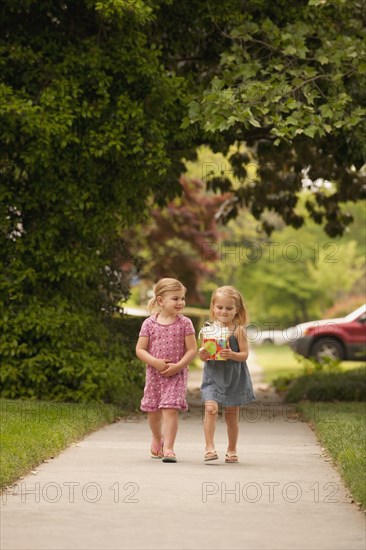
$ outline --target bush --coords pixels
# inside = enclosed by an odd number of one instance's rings
[[[121,407],[134,411],[142,396],[145,378],[145,370],[144,366],[135,354],[135,348],[142,322],[142,318],[129,317],[117,317],[108,319],[107,326],[112,339],[108,345],[109,353],[114,357],[109,364],[108,369],[108,376],[106,382],[104,400],[110,403],[117,404]]]
[[[285,398],[285,402],[297,402],[301,400],[320,401],[366,401],[366,366],[352,370],[343,372],[318,371],[311,374],[305,374],[288,382]]]
[[[1,317],[0,357],[2,366],[0,378],[1,384],[0,397],[15,399],[22,399],[77,402],[108,402],[123,405],[131,405],[131,399],[137,400],[141,396],[144,377],[144,368],[135,356],[135,346],[138,335],[138,325],[135,319],[111,319],[96,315],[95,311],[78,308],[59,296],[52,301],[42,302],[39,298],[31,300],[21,308],[9,307]]]

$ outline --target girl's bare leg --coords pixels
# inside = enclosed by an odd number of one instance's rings
[[[213,401],[206,401],[205,404],[204,430],[205,439],[206,443],[206,450],[207,452],[215,450],[214,439],[218,410],[218,406],[217,402]]]
[[[162,438],[162,414],[161,410],[154,412],[148,412],[148,420],[149,424],[153,437],[153,442],[154,448],[159,448]]]
[[[236,450],[239,432],[239,407],[225,407],[225,420],[227,425],[228,441],[228,453],[236,453]]]
[[[178,409],[162,409],[163,421],[163,427],[164,449],[164,455],[170,452],[174,452],[174,445],[178,429],[178,419],[179,413]]]

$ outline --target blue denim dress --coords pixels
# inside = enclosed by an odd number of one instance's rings
[[[252,383],[247,365],[245,361],[241,362],[235,361],[231,360],[221,361],[209,360],[205,362],[201,387],[201,393],[202,401],[213,400],[225,406],[240,406],[256,400],[256,396],[253,389]],[[238,352],[239,348],[237,339],[233,334],[229,338],[230,347],[233,351]]]

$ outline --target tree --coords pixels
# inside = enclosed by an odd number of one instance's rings
[[[242,291],[247,301],[252,321],[262,323],[277,323],[278,328],[309,320],[323,317],[329,307],[340,301],[348,300],[351,304],[347,312],[352,310],[352,297],[359,299],[365,291],[364,229],[355,238],[352,233],[333,239],[328,238],[317,224],[308,220],[300,233],[292,227],[283,227],[273,232],[271,238],[260,235],[250,242],[245,242],[241,254],[241,261],[236,263],[236,272],[233,281]],[[364,219],[364,211],[351,204],[350,209],[357,225]],[[304,192],[301,200],[303,211],[307,198]],[[356,300],[354,310],[360,303]]]
[[[110,337],[102,315],[110,314],[119,299],[128,295],[128,281],[119,268],[121,258],[129,255],[128,247],[119,240],[118,227],[131,225],[144,212],[147,197],[153,195],[158,203],[179,192],[178,179],[183,165],[174,150],[185,138],[179,127],[184,113],[184,81],[163,66],[159,47],[148,39],[148,32],[164,0],[149,2],[122,0],[71,2],[55,2],[51,0],[4,0],[0,9],[2,29],[0,42],[1,82],[0,137],[1,141],[0,172],[1,299],[0,304],[2,382],[3,396],[18,396],[87,399],[103,399],[107,367],[118,357],[110,357]]]
[[[220,235],[215,216],[220,206],[228,197],[224,195],[217,195],[205,193],[202,181],[198,179],[183,177],[179,180],[183,191],[181,196],[172,200],[165,208],[153,207],[150,212],[151,216],[147,222],[138,227],[131,228],[128,233],[128,239],[136,255],[142,259],[140,276],[153,282],[164,276],[170,276],[180,279],[187,288],[187,299],[191,302],[202,303],[203,298],[200,286],[205,278],[213,274],[213,263],[219,256],[217,249],[211,245],[218,242]]]
[[[231,160],[237,177],[243,184],[234,190],[225,175],[212,174],[212,184],[226,191],[233,190],[233,196],[222,218],[227,220],[238,215],[240,206],[247,205],[255,217],[262,220],[268,235],[274,227],[262,214],[268,209],[279,213],[286,224],[300,228],[305,218],[297,212],[298,195],[305,179],[314,191],[314,197],[307,202],[307,210],[316,223],[323,224],[327,234],[332,237],[342,234],[345,228],[352,220],[351,214],[342,211],[341,204],[349,200],[358,200],[365,196],[365,172],[362,168],[366,158],[366,85],[365,5],[362,1],[349,3],[342,0],[278,1],[261,0],[240,3],[235,0],[223,3],[208,1],[208,9],[212,23],[216,28],[218,39],[225,43],[217,70],[212,71],[209,84],[205,83],[191,102],[189,115],[185,120],[185,127],[194,124],[218,141],[217,147],[227,150],[228,144],[244,142],[252,147],[261,168],[257,178],[252,179],[247,176],[248,154],[232,154]],[[324,179],[334,183],[330,191],[319,186]],[[306,178],[303,172],[309,167]]]
[[[141,30],[141,19],[152,19],[152,9],[139,2],[133,10],[130,2],[87,2],[83,4],[26,1],[3,3],[2,18],[4,25],[2,55],[9,60],[2,68],[1,167],[1,231],[9,270],[13,261],[28,263],[32,273],[27,276],[29,286],[34,286],[38,274],[65,288],[71,280],[78,294],[86,279],[97,287],[99,270],[109,261],[117,224],[129,225],[145,207],[147,194],[154,193],[157,199],[178,193],[180,170],[173,163],[166,147],[177,133],[183,111],[181,103],[182,80],[171,75],[160,64],[160,53]],[[126,4],[126,8],[118,13],[112,7]],[[22,234],[16,236],[17,226]]]

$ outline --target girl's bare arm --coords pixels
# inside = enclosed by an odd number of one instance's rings
[[[185,336],[185,341],[186,351],[183,357],[176,363],[168,363],[168,368],[163,372],[164,376],[171,376],[177,373],[185,367],[193,360],[197,353],[197,346],[196,339],[194,334],[190,334]]]
[[[136,354],[139,359],[145,363],[153,367],[160,372],[164,371],[167,367],[167,363],[169,362],[169,359],[158,359],[154,357],[148,352],[149,337],[144,336],[140,336],[138,340],[136,347]]]

